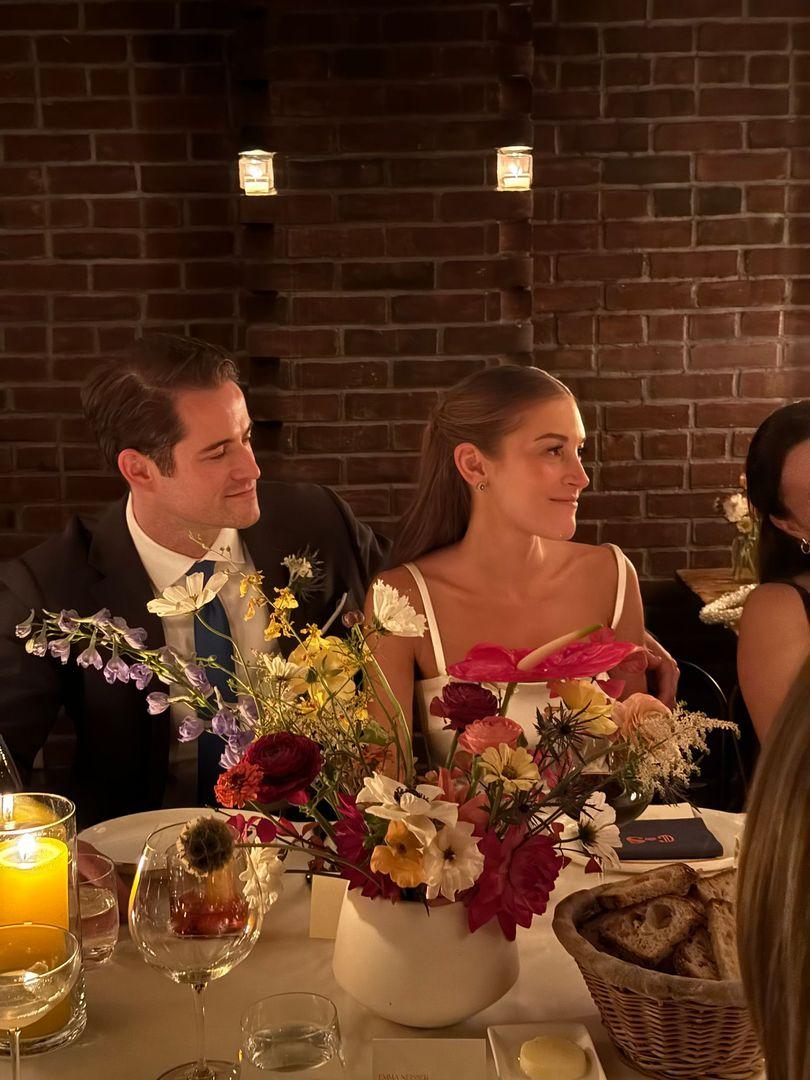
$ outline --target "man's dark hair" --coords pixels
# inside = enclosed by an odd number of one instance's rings
[[[238,366],[224,349],[197,339],[164,334],[154,334],[139,339],[127,350],[93,371],[81,389],[84,411],[107,463],[116,469],[118,456],[123,449],[132,448],[152,459],[163,475],[171,475],[174,469],[173,448],[186,434],[176,411],[174,397],[177,391],[193,389],[215,389],[228,380],[238,381]]]

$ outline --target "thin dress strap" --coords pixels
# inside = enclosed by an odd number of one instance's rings
[[[785,580],[779,583],[785,584],[797,590],[802,601],[808,618],[808,622],[810,622],[810,592],[803,586],[794,581],[789,580]]]
[[[404,566],[410,572],[416,583],[423,605],[433,649],[438,675],[446,675],[446,663],[440,635],[432,603],[427,585],[423,575],[414,563],[408,563]]]
[[[616,598],[610,627],[615,630],[622,616],[624,604],[626,588],[627,567],[625,557],[620,548],[613,544],[606,544],[612,550],[616,560],[618,573]]]

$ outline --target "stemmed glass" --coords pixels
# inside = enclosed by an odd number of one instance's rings
[[[40,1018],[67,996],[77,979],[81,966],[81,949],[78,939],[70,932],[53,926],[25,923],[0,927],[0,1028],[9,1029],[12,1080],[20,1080],[20,1031]]]
[[[2,736],[0,734],[0,795],[22,791],[22,784],[21,777],[13,758]]]
[[[227,864],[208,873],[191,873],[183,862],[176,842],[186,825],[182,822],[156,830],[147,838],[137,869],[130,900],[129,925],[132,938],[149,964],[177,983],[190,985],[194,992],[198,1049],[197,1062],[188,1062],[165,1071],[157,1080],[231,1080],[235,1062],[205,1060],[204,990],[210,980],[220,978],[247,957],[259,937],[263,916],[261,892],[248,846],[236,846]]]

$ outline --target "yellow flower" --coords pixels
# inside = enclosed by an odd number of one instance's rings
[[[529,790],[539,779],[539,769],[529,753],[524,747],[510,748],[505,742],[496,747],[488,747],[480,757],[484,770],[482,778],[485,783],[503,782],[505,792],[512,793],[521,790]]]
[[[276,612],[285,612],[294,609],[298,607],[298,602],[290,589],[285,587],[281,589],[277,588],[274,590],[276,594],[276,598],[273,602],[273,607]]]
[[[356,687],[353,678],[358,669],[356,661],[346,650],[344,641],[335,636],[323,636],[313,634],[290,654],[290,661],[301,668],[301,674],[294,684],[295,693],[301,694],[308,692],[315,702],[322,704],[333,694],[341,701],[348,701],[355,695]]]
[[[250,588],[259,591],[262,585],[263,575],[258,573],[242,574],[240,582],[240,597],[244,598],[247,594]]]
[[[264,631],[264,641],[270,641],[275,640],[282,636],[283,630],[282,624],[279,621],[275,616],[271,616]]]
[[[370,866],[372,871],[388,875],[401,888],[415,887],[423,882],[423,855],[421,846],[417,838],[402,821],[392,820],[388,826],[384,844],[376,846],[371,855]]]
[[[596,683],[583,680],[568,680],[560,682],[551,682],[550,687],[553,696],[559,696],[565,705],[575,716],[577,720],[587,722],[583,729],[586,734],[594,737],[610,735],[617,730],[616,725],[611,719],[614,702],[606,696]]]

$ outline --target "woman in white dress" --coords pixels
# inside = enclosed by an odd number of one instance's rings
[[[393,558],[401,564],[381,575],[425,615],[429,631],[421,638],[385,637],[379,644],[376,656],[410,725],[415,709],[433,761],[442,765],[452,733],[443,730],[446,721],[430,714],[430,703],[450,680],[447,668],[462,660],[473,645],[487,641],[512,649],[532,649],[563,634],[595,624],[613,627],[618,639],[642,644],[644,633],[642,604],[635,570],[618,547],[573,543],[579,495],[590,483],[581,461],[586,432],[574,396],[561,382],[540,369],[503,365],[479,371],[450,389],[432,414],[423,441],[420,478],[413,503],[400,522]],[[521,724],[530,742],[535,741],[535,710],[547,704],[546,687],[527,683],[518,686],[509,708],[509,716]],[[627,693],[647,689],[643,673],[622,673]]]

